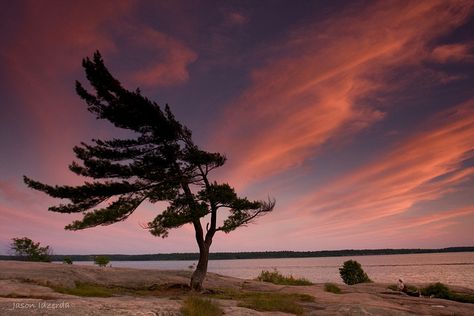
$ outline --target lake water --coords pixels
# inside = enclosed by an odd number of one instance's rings
[[[415,254],[393,255],[367,256],[308,258],[262,259],[220,260],[210,260],[208,271],[224,275],[247,279],[253,279],[263,270],[270,270],[275,268],[283,274],[290,274],[296,277],[304,277],[315,283],[333,282],[342,283],[338,269],[342,266],[343,262],[351,259],[359,262],[372,280],[376,282],[387,283],[395,283],[401,277],[405,283],[423,283],[440,282],[453,285],[459,285],[474,289],[474,252],[458,253]],[[196,261],[113,261],[112,266],[117,267],[124,267],[154,269],[188,269]],[[91,262],[75,262],[79,264],[94,264]]]

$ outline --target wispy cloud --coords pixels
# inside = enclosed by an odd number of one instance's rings
[[[474,100],[471,100],[438,115],[429,122],[429,128],[398,143],[391,150],[349,174],[308,195],[297,207],[302,217],[313,218],[322,232],[334,232],[352,228],[385,218],[407,212],[419,202],[439,199],[449,193],[453,192],[459,184],[472,178],[474,174],[474,167],[464,167],[463,162],[474,157]],[[438,215],[433,215],[432,220]]]
[[[440,211],[433,214],[412,217],[410,218],[406,218],[402,220],[394,221],[389,225],[382,227],[383,231],[389,232],[395,236],[402,231],[407,231],[420,229],[421,227],[425,226],[424,233],[427,233],[427,231],[437,230],[439,226],[435,226],[432,230],[434,224],[439,223],[447,222],[447,220],[456,219],[462,218],[474,214],[474,205],[464,207],[457,209],[444,211]]]
[[[453,107],[424,122],[415,133],[396,126],[377,126],[388,141],[371,162],[347,163],[341,158],[345,175],[335,171],[322,187],[312,176],[318,177],[313,167],[329,144],[339,147],[342,155],[351,156],[345,145],[377,122],[393,120],[391,105],[380,102],[379,96],[395,90],[405,97],[405,88],[423,78],[427,85],[451,82],[467,77],[466,73],[453,73],[449,67],[472,61],[473,47],[471,42],[439,42],[463,23],[473,12],[473,1],[363,1],[346,5],[335,14],[320,14],[308,24],[309,12],[300,12],[285,20],[276,33],[259,24],[263,10],[223,9],[206,4],[197,15],[186,9],[188,4],[172,2],[150,6],[134,1],[89,1],[67,2],[54,0],[46,2],[26,1],[17,3],[15,19],[7,19],[0,55],[2,100],[8,102],[9,116],[0,116],[3,128],[0,140],[13,145],[1,152],[6,161],[0,175],[13,180],[0,180],[0,240],[26,235],[52,246],[60,252],[170,252],[195,250],[192,227],[185,226],[162,243],[137,225],[148,221],[164,208],[160,205],[144,205],[125,222],[81,232],[64,232],[63,227],[77,216],[47,212],[47,207],[58,202],[22,186],[22,173],[49,183],[81,183],[82,179],[71,174],[65,166],[73,159],[71,146],[90,138],[121,137],[104,122],[93,120],[73,91],[73,80],[84,78],[79,61],[97,49],[102,52],[111,71],[129,87],[142,86],[165,93],[166,98],[179,93],[179,99],[194,107],[195,88],[213,100],[222,100],[231,95],[237,95],[227,106],[226,110],[194,123],[196,134],[201,136],[209,126],[215,136],[208,146],[228,154],[225,179],[250,195],[263,198],[267,192],[277,197],[278,207],[263,225],[249,226],[215,242],[214,249],[220,250],[306,249],[349,247],[348,236],[356,236],[362,245],[371,245],[374,235],[400,241],[399,246],[411,245],[409,238],[419,241],[423,236],[451,236],[449,240],[470,242],[469,236],[455,239],[453,231],[473,219],[471,200],[457,201],[451,208],[446,201],[472,182],[474,171],[472,163],[474,148],[474,100]],[[214,75],[231,83],[222,92],[219,85],[207,85],[207,78]],[[452,107],[441,98],[433,106],[424,98],[428,112]],[[458,93],[472,97],[451,84],[453,98],[460,100]],[[274,192],[259,185],[260,179],[273,188]],[[315,236],[323,238],[327,244],[315,244]],[[442,201],[435,209],[421,208]],[[378,240],[372,242],[375,247],[386,246]],[[249,83],[243,91],[239,90],[247,78]],[[152,6],[161,14],[145,11]],[[183,94],[174,87],[183,84]],[[246,79],[241,75],[253,68]],[[281,37],[281,29],[289,30]]]
[[[276,56],[269,56],[266,65],[252,73],[250,86],[229,106],[219,130],[218,142],[235,162],[231,178],[239,187],[299,165],[309,157],[314,156],[322,145],[335,138],[354,134],[380,120],[384,117],[384,110],[367,101],[376,93],[397,88],[389,85],[387,79],[398,66],[417,65],[431,56],[427,47],[430,41],[462,24],[472,9],[472,2],[467,1],[449,2],[428,1],[424,2],[379,2],[354,14],[350,10],[330,20],[295,29],[287,36],[286,40],[278,45]]]
[[[464,43],[462,44],[450,44],[442,45],[435,47],[432,52],[431,59],[435,61],[440,63],[453,62],[470,62],[474,61],[474,55],[472,51],[473,49],[473,45]]]
[[[249,19],[244,13],[233,10],[230,10],[225,12],[225,24],[229,26],[239,26],[243,25],[247,23]]]
[[[167,86],[179,84],[185,82],[189,79],[189,75],[187,67],[197,59],[197,54],[183,43],[178,40],[151,28],[144,26],[135,29],[131,35],[132,42],[140,48],[145,48],[152,51],[158,58],[151,58],[151,64],[146,65],[142,69],[132,72],[131,76],[133,83],[142,86]]]

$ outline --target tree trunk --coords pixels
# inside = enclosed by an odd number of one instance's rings
[[[200,250],[199,259],[196,269],[193,273],[191,277],[191,281],[190,285],[192,290],[196,291],[200,291],[203,289],[202,285],[204,280],[206,276],[208,264],[209,255],[209,251],[210,245],[205,244],[199,247]]]

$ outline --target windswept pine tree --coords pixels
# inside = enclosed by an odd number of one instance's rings
[[[200,255],[196,269],[191,278],[191,288],[200,291],[207,272],[209,250],[215,233],[221,231],[228,233],[251,222],[260,216],[272,211],[275,204],[275,200],[261,201],[251,201],[246,198],[239,197],[229,184],[213,182],[209,179],[210,172],[224,165],[226,158],[222,154],[206,152],[193,143],[190,130],[176,120],[167,104],[163,109],[156,103],[141,95],[140,90],[132,91],[124,89],[119,81],[114,78],[107,69],[99,52],[96,52],[93,57],[84,59],[82,64],[89,82],[94,92],[88,91],[80,82],[76,82],[76,92],[87,103],[89,112],[93,113],[97,118],[107,120],[117,127],[132,131],[136,137],[126,139],[92,140],[90,144],[82,143],[72,149],[80,162],[74,162],[68,167],[73,173],[93,180],[78,186],[49,185],[24,177],[25,183],[31,188],[44,192],[53,198],[68,199],[68,203],[50,207],[50,211],[64,213],[84,213],[82,220],[77,220],[66,226],[66,230],[79,230],[123,221],[129,216],[146,200],[152,203],[165,200],[169,203],[166,209],[158,211],[158,215],[145,226],[154,236],[167,237],[170,229],[177,228],[189,223],[193,225]],[[218,225],[218,213],[223,209],[227,209],[229,216]],[[208,221],[204,230],[202,221]]]

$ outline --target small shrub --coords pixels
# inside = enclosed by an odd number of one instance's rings
[[[106,256],[96,256],[94,259],[94,263],[99,266],[102,267],[104,267],[108,265],[110,261],[108,257]]]
[[[184,316],[219,316],[223,314],[222,309],[215,303],[208,299],[203,299],[196,296],[189,296],[184,302],[183,307],[182,305],[181,311]]]
[[[267,282],[280,285],[312,285],[313,283],[308,280],[304,278],[295,278],[291,275],[287,276],[282,275],[280,272],[275,269],[274,271],[261,271],[260,275],[257,278],[257,280],[265,282]]]
[[[455,293],[450,290],[447,286],[442,283],[438,282],[439,283],[432,284],[426,287],[421,289],[421,294],[425,296],[432,296],[438,298],[451,300],[460,302],[465,303],[474,303],[474,296],[472,295],[461,293]]]
[[[458,293],[451,293],[450,300],[456,301],[464,303],[469,303],[474,304],[474,297],[473,295]]]
[[[73,264],[73,262],[71,258],[69,257],[65,257],[63,260],[63,264]]]
[[[372,282],[368,276],[364,271],[361,266],[357,261],[353,260],[349,260],[343,263],[343,267],[339,269],[341,277],[344,283],[349,284],[347,285],[352,285],[360,283],[365,283]]]
[[[449,299],[450,298],[452,294],[448,287],[442,283],[438,282],[439,283],[432,284],[422,289],[421,290],[422,295],[426,296],[430,296],[432,295],[437,298]]]
[[[341,294],[341,290],[336,284],[332,283],[326,283],[325,286],[325,291],[328,292],[336,294]]]
[[[301,298],[295,295],[280,293],[259,293],[253,292],[244,296],[242,302],[237,305],[243,307],[253,309],[259,311],[277,311],[299,315],[303,314],[304,310],[297,302],[300,301],[306,301],[306,298],[301,299]]]
[[[303,313],[303,308],[297,303],[304,302],[314,302],[314,297],[308,294],[286,293],[264,292],[255,292],[237,291],[229,289],[221,289],[210,295],[214,298],[228,300],[235,300],[239,301],[238,306],[244,307],[260,311],[277,311],[296,314],[299,315]]]

